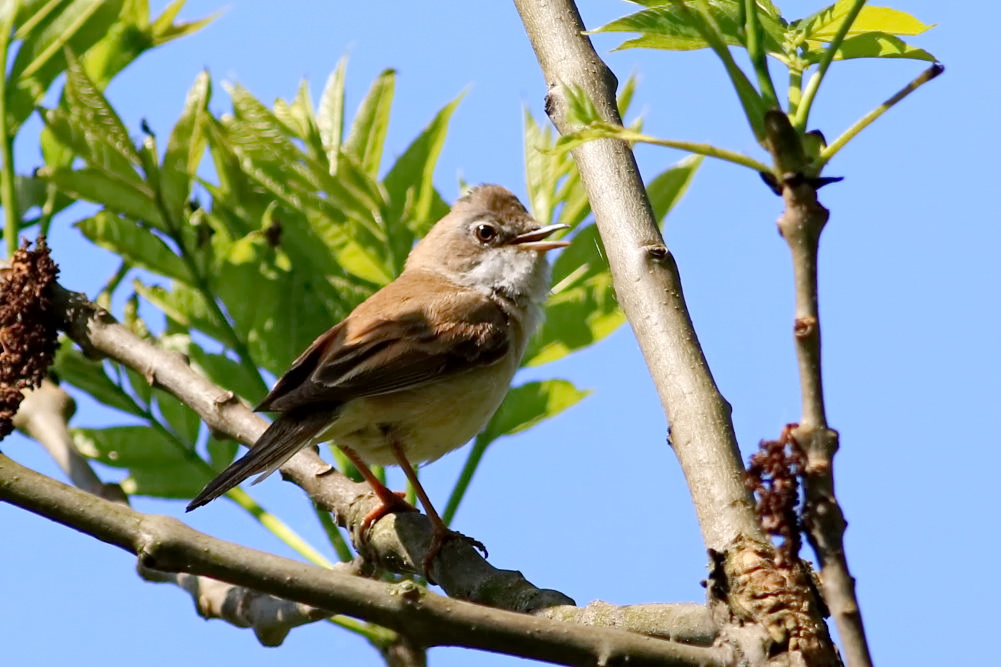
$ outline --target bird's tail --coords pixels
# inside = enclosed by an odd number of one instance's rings
[[[254,483],[261,481],[276,470],[303,447],[311,443],[313,438],[333,419],[329,411],[312,409],[306,413],[294,411],[281,415],[273,422],[244,456],[235,461],[207,484],[203,490],[187,505],[186,512],[204,505],[234,488],[249,477],[256,474],[261,475]]]

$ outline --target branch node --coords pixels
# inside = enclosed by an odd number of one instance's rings
[[[794,324],[794,335],[798,338],[804,338],[811,335],[815,332],[818,323],[816,318],[808,315],[796,318]]]
[[[663,263],[669,256],[669,249],[662,243],[652,243],[644,246],[643,248],[652,262],[657,263]]]

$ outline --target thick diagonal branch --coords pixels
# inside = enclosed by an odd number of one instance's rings
[[[618,298],[639,342],[671,427],[671,440],[688,483],[705,542],[718,566],[713,571],[710,597],[725,640],[738,645],[751,662],[764,662],[787,651],[812,664],[835,664],[834,650],[805,576],[789,576],[776,565],[774,549],[765,537],[746,487],[729,408],[715,386],[689,316],[676,263],[659,232],[630,146],[617,139],[598,139],[580,145],[572,151],[606,250]],[[547,114],[563,135],[577,130],[568,116],[567,90],[579,90],[589,99],[604,121],[621,125],[616,104],[615,77],[595,53],[573,0],[515,0],[548,85]]]
[[[142,514],[125,505],[113,503],[48,478],[0,455],[0,499],[81,531],[137,555],[142,566],[164,571],[196,574],[255,589],[288,600],[367,620],[419,639],[424,646],[457,645],[564,664],[645,665],[726,665],[722,651],[651,638],[608,628],[586,627],[495,609],[434,595],[409,582],[390,585],[313,566],[246,548],[204,535],[169,517]]]
[[[632,151],[624,141],[601,139],[585,143],[572,151],[585,188],[608,256],[617,296],[640,345],[670,424],[671,440],[689,485],[706,547],[722,552],[742,538],[765,540],[746,489],[729,406],[716,387],[696,335],[684,298],[677,266],[656,224]],[[621,125],[616,105],[615,77],[595,53],[574,4],[569,1],[514,0],[548,84],[547,111],[556,128],[564,135],[575,130],[567,119],[566,89],[571,86],[580,89],[588,96],[606,121]]]

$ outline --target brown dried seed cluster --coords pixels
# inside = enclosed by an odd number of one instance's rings
[[[759,451],[751,457],[745,479],[746,485],[756,494],[758,515],[764,529],[771,535],[781,537],[783,541],[779,548],[777,564],[786,567],[791,566],[798,561],[801,542],[799,479],[805,464],[805,456],[792,434],[796,424],[788,424],[777,440],[760,442]]]
[[[51,258],[43,235],[37,239],[37,250],[29,250],[30,243],[26,240],[20,249],[13,254],[9,268],[0,273],[0,440],[14,430],[12,420],[22,400],[24,390],[39,386],[51,363],[57,346],[58,318],[53,314],[48,287],[57,280],[58,268]]]

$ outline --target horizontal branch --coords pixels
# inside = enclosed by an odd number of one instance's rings
[[[731,662],[720,650],[686,645],[608,628],[585,627],[487,607],[435,595],[410,582],[387,584],[312,566],[219,540],[194,530],[174,518],[140,513],[127,506],[110,502],[51,479],[0,455],[0,499],[85,533],[135,554],[144,568],[208,576],[218,580],[255,589],[291,601],[363,619],[419,639],[425,647],[447,645],[468,647],[569,665],[590,664],[615,665],[723,665]]]

